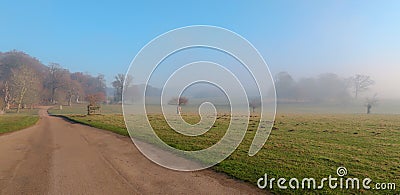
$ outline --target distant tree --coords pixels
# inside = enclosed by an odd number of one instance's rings
[[[296,84],[294,80],[290,74],[286,72],[280,72],[276,75],[275,80],[275,85],[277,96],[277,97],[279,100],[283,100],[296,99],[296,89],[295,91]]]
[[[37,94],[38,89],[37,87],[38,79],[35,75],[33,70],[24,65],[20,67],[12,70],[12,74],[10,82],[11,86],[11,93],[14,100],[17,105],[17,113],[19,113],[21,108],[22,108],[23,103],[25,103],[28,95],[31,101]]]
[[[261,99],[259,98],[254,98],[255,99],[251,99],[249,102],[249,107],[252,108],[252,112],[255,113],[255,109],[261,106]]]
[[[48,70],[48,74],[45,80],[45,87],[49,90],[50,94],[49,100],[52,104],[56,103],[58,94],[57,95],[58,90],[62,89],[66,84],[68,82],[69,72],[65,69],[62,68],[59,64],[55,63],[50,63]]]
[[[187,99],[189,98],[184,97],[180,97],[178,98],[173,98],[167,103],[170,105],[177,105],[176,112],[177,110],[177,114],[180,114],[181,112],[181,106],[183,106],[187,104],[189,100]]]
[[[356,75],[350,78],[350,84],[354,91],[355,97],[357,100],[360,93],[368,90],[370,86],[374,84],[375,83],[370,77],[370,76],[358,74],[356,74]]]
[[[40,104],[42,96],[42,94],[40,93],[43,89],[43,86],[40,78],[34,73],[32,74],[34,74],[30,89],[28,91],[27,90],[26,97],[23,102],[23,107],[26,108],[27,108],[28,105],[30,109],[32,109],[36,106],[34,105]]]
[[[3,100],[1,98],[0,101],[0,115],[4,114],[5,113],[5,109]]]
[[[106,96],[106,83],[105,76],[102,74],[98,74],[98,76],[93,78],[92,76],[92,78],[96,81],[94,85],[94,87],[95,91],[91,93],[103,93],[104,96]]]
[[[187,104],[189,100],[187,99],[189,98],[184,97],[180,97],[178,98],[173,98],[167,103],[170,105],[174,105],[183,106]]]
[[[307,102],[313,102],[320,101],[320,94],[318,90],[317,89],[319,88],[319,84],[316,80],[315,78],[301,78],[297,83],[297,92],[298,98],[300,101]]]
[[[86,100],[89,102],[89,106],[96,106],[100,104],[102,102],[104,102],[106,98],[103,93],[99,92],[100,93],[90,94],[86,96]]]
[[[87,105],[87,113],[88,115],[95,114],[101,111],[101,108],[100,103],[105,101],[106,97],[103,92],[99,92],[94,94],[89,94],[86,98],[87,101],[89,101],[89,105]]]
[[[367,109],[367,114],[370,114],[371,112],[372,107],[376,105],[378,102],[377,94],[376,94],[370,98],[366,98],[365,105]]]
[[[103,96],[106,96],[106,90],[105,92],[106,86],[104,76],[105,75],[100,74],[96,77],[94,77],[88,74],[80,72],[75,72],[70,75],[71,80],[76,82],[79,83],[80,87],[80,91],[79,95],[75,96],[75,102],[79,102],[81,97],[85,97],[90,94],[103,93]]]
[[[326,102],[333,103],[344,103],[350,100],[351,96],[349,93],[348,86],[346,80],[342,78],[335,74],[331,73],[320,74],[318,77],[302,78],[297,81],[294,80],[291,75],[286,72],[280,72],[275,78],[275,85],[278,103],[286,101],[295,102],[305,102],[322,103]]]
[[[129,74],[126,78],[124,74],[119,74],[115,76],[115,80],[112,82],[112,86],[113,86],[115,90],[114,99],[115,102],[118,102],[122,101],[122,96],[124,87],[129,87],[133,79]]]
[[[2,87],[2,96],[3,108],[1,109],[6,110],[10,109],[11,101],[12,103],[12,98],[10,90],[9,81],[7,80],[5,81],[4,82],[4,83]]]
[[[68,104],[69,107],[70,105],[71,107],[73,98],[75,98],[75,103],[79,103],[79,98],[81,94],[82,96],[83,91],[82,87],[78,81],[74,80],[70,80],[66,83],[65,88],[66,93],[66,97]]]
[[[5,113],[5,109],[4,94],[4,86],[0,86],[0,114],[4,114]]]
[[[340,103],[346,102],[346,101],[351,99],[351,96],[348,91],[348,86],[345,79],[341,78],[337,75],[332,73],[326,73],[324,74],[318,75],[320,76],[316,79],[317,87],[312,90],[319,92],[318,93],[314,95],[317,97],[317,101],[330,102],[342,102]]]

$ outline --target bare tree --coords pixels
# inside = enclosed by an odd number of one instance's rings
[[[4,104],[3,99],[0,99],[0,115],[4,114],[5,112]]]
[[[252,112],[255,113],[255,109],[261,106],[261,99],[259,98],[255,98],[249,101],[249,107],[252,108]]]
[[[169,100],[168,104],[171,105],[175,105],[182,106],[187,104],[189,100],[187,99],[189,98],[184,97],[180,97],[178,98],[173,98],[170,100]]]
[[[66,83],[65,88],[66,93],[66,97],[68,104],[68,106],[70,106],[72,105],[72,101],[75,96],[75,103],[79,103],[79,100],[80,94],[84,93],[81,91],[83,91],[82,86],[77,82],[79,81],[74,80],[70,80]]]
[[[4,85],[2,90],[3,94],[3,99],[4,97],[3,101],[5,105],[4,104],[4,109],[6,110],[10,109],[10,106],[12,99],[10,91],[9,81],[5,80],[7,81],[4,81]]]
[[[101,112],[101,108],[100,103],[105,101],[105,97],[104,93],[100,92],[93,94],[91,94],[87,95],[86,99],[89,101],[89,105],[87,107],[88,115],[92,114],[96,114],[96,112]]]
[[[275,84],[276,92],[278,100],[282,100],[295,99],[296,94],[294,93],[296,92],[295,87],[296,84],[293,78],[289,73],[285,72],[280,72],[276,75],[275,80]]]
[[[94,78],[96,80],[95,87],[94,86],[95,90],[95,91],[91,93],[103,93],[104,96],[106,96],[106,88],[107,88],[106,84],[105,75],[101,74],[98,74],[98,76]]]
[[[11,83],[11,87],[12,91],[11,92],[14,100],[17,105],[17,113],[19,113],[21,108],[22,108],[23,103],[27,103],[26,102],[25,100],[28,94],[30,98],[34,98],[37,94],[38,89],[36,87],[38,82],[38,78],[35,75],[33,70],[28,68],[28,67],[24,65],[20,67],[12,70]]]
[[[112,86],[115,88],[115,92],[114,101],[117,102],[122,101],[122,97],[124,86],[125,84],[125,87],[129,87],[133,79],[129,74],[126,78],[124,74],[119,74],[115,76],[115,80],[112,82]]]
[[[357,74],[349,79],[351,83],[350,83],[353,88],[355,96],[356,100],[357,99],[360,93],[368,90],[370,86],[374,84],[375,83],[370,77],[370,76],[358,74]]]
[[[77,103],[82,99],[84,99],[87,95],[91,94],[100,93],[106,94],[106,90],[105,92],[106,86],[104,77],[105,76],[100,74],[96,77],[91,76],[87,74],[80,72],[75,72],[70,75],[70,77],[72,81],[76,81],[80,86],[81,91],[78,95],[74,96],[76,100],[73,100]]]
[[[371,108],[377,104],[378,102],[377,94],[374,95],[374,96],[370,98],[366,98],[365,105],[367,109],[367,114],[370,114],[371,112]]]
[[[1,88],[0,93],[0,115],[5,113],[5,103],[4,98],[5,100],[4,95],[4,90],[5,92],[4,87],[2,84],[0,87]]]
[[[69,76],[68,72],[67,70],[62,68],[59,64],[55,63],[51,63],[49,66],[49,74],[46,79],[45,84],[46,88],[48,88],[50,92],[50,99],[49,99],[52,104],[56,103],[57,95],[57,90],[64,87],[66,82],[66,77]]]
[[[181,112],[181,106],[186,105],[188,102],[189,101],[188,98],[184,97],[181,97],[177,98],[173,98],[167,103],[170,105],[177,105],[177,114],[180,114]]]

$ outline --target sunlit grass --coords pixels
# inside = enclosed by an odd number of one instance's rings
[[[254,117],[250,121],[249,128],[243,141],[237,150],[228,158],[213,168],[236,178],[256,184],[257,180],[266,173],[271,177],[298,178],[312,177],[318,179],[330,176],[336,176],[336,169],[340,166],[345,166],[348,170],[348,177],[364,178],[369,177],[375,182],[393,182],[400,186],[400,115],[366,115],[360,114],[356,115],[346,114],[335,115],[305,114],[278,114],[273,131],[263,149],[253,157],[248,157],[248,150],[256,131],[257,121]],[[194,139],[177,133],[169,128],[161,115],[154,114],[148,116],[151,124],[160,138],[173,147],[185,150],[195,150],[207,148],[217,142],[224,134],[229,122],[229,117],[220,115],[212,129],[206,133]],[[128,134],[125,127],[122,114],[110,114],[108,115],[94,115],[90,116],[74,115],[67,116],[74,120],[96,127],[109,130],[124,135]],[[310,193],[338,194],[359,193],[367,193],[397,194],[393,191],[331,190],[326,187],[322,190],[315,191],[299,190],[295,191],[285,190],[280,190],[276,187],[271,191],[282,194],[293,193],[297,194]],[[184,115],[183,118],[189,122],[194,123],[199,120],[198,115]]]
[[[0,134],[3,133],[10,132],[23,129],[33,125],[36,124],[39,119],[38,115],[37,114],[38,110],[36,109],[22,109],[20,113],[16,113],[16,111],[14,110],[9,110],[6,114],[2,115],[0,115]]]

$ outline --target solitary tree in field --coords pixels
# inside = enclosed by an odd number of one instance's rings
[[[188,98],[184,97],[180,97],[178,98],[174,98],[169,101],[168,104],[173,105],[177,105],[177,114],[180,114],[181,110],[181,106],[186,105],[188,102],[189,101]]]
[[[374,95],[374,96],[370,98],[366,98],[365,105],[367,109],[367,114],[370,114],[371,112],[371,108],[376,105],[378,101],[377,96],[377,94]]]
[[[252,112],[255,113],[255,109],[261,106],[261,102],[260,98],[255,98],[249,101],[249,107],[252,108]]]
[[[375,82],[369,77],[371,76],[357,74],[356,75],[350,78],[350,83],[354,91],[355,97],[357,99],[360,93],[368,90],[370,86],[374,84]]]
[[[189,98],[184,97],[181,97],[177,98],[172,98],[168,103],[168,104],[173,105],[175,105],[182,106],[187,104],[189,100],[187,99]]]

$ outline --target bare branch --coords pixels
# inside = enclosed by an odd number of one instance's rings
[[[355,97],[357,99],[359,95],[359,93],[363,92],[368,90],[371,85],[375,84],[375,82],[369,77],[371,76],[357,74],[357,75],[354,76],[350,78],[351,84],[354,89]]]

